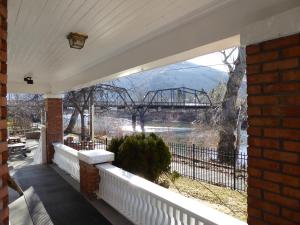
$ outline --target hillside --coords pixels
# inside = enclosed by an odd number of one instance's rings
[[[174,64],[159,68],[147,71],[134,74],[127,77],[121,78],[114,82],[118,86],[119,86],[131,89],[138,86],[139,91],[143,91],[146,92],[150,90],[155,90],[159,89],[168,88],[182,87],[182,86],[194,89],[204,89],[205,91],[209,91],[215,87],[219,82],[227,81],[227,73],[212,68],[206,67],[200,67],[199,65],[188,62],[179,62],[181,63]],[[187,69],[181,69],[183,68],[189,68]]]

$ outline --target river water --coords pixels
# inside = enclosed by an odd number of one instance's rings
[[[217,133],[209,127],[204,129],[198,127],[190,123],[183,122],[177,121],[151,121],[145,123],[145,133],[155,133],[161,136],[168,142],[186,143],[190,144],[195,143],[196,145],[200,145],[204,147],[216,147],[216,142],[214,142],[214,133]],[[123,118],[118,118],[106,116],[97,117],[94,124],[95,134],[104,135],[109,136],[107,137],[119,136],[133,133],[133,128],[131,122],[131,120]],[[246,154],[247,154],[247,133],[244,129],[241,132],[241,141],[240,152]],[[138,123],[136,126],[136,132],[143,132],[139,124]],[[79,131],[80,125],[80,118],[77,122],[75,129]]]
[[[177,123],[182,125],[180,127],[156,125],[146,125],[145,128],[145,132],[148,133],[154,133],[158,134],[169,133],[173,133],[173,135],[177,137],[178,140],[182,140],[185,136],[189,136],[192,132],[197,132],[196,128],[190,127],[186,124]],[[248,134],[247,136],[247,131],[243,130],[241,132],[241,141],[240,152],[246,154],[247,154],[247,140]],[[133,133],[133,129],[131,125],[122,125],[121,127],[122,131],[131,133],[132,131]],[[136,128],[136,132],[142,132],[142,128],[138,125]]]

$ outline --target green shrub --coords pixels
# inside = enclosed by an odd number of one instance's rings
[[[170,168],[171,159],[171,155],[168,147],[161,138],[156,135],[152,133],[147,136],[144,134],[137,134],[120,138],[113,138],[107,150],[115,153],[115,160],[112,164],[125,170],[138,175],[153,182],[157,182],[160,175],[164,172],[168,172]]]
[[[113,165],[117,165],[116,166],[120,164],[119,159],[119,148],[122,144],[127,136],[123,137],[116,137],[112,139],[109,145],[107,150],[114,153],[115,155],[115,162],[114,160]]]

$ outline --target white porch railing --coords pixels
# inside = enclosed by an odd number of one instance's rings
[[[185,197],[130,173],[110,164],[101,164],[97,166],[101,177],[99,187],[98,197],[101,198],[132,222],[138,225],[222,225],[246,225],[246,223],[208,207],[194,200],[189,199]]]
[[[59,143],[55,143],[53,144],[55,151],[53,161],[55,163],[62,169],[68,173],[75,179],[80,182],[79,166],[78,151],[63,144]]]
[[[46,152],[46,128],[43,124],[41,127],[40,135],[39,144],[37,148],[34,153],[33,158],[34,163],[37,164],[42,164],[46,163],[47,159]]]

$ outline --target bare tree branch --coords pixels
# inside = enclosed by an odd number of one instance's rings
[[[231,62],[229,60],[232,55],[237,49],[236,47],[234,48],[232,48],[228,54],[225,50],[224,50],[220,52],[223,56],[223,63],[227,66],[229,71],[229,75],[234,71],[234,67],[233,67]],[[238,57],[237,58],[238,60]]]

